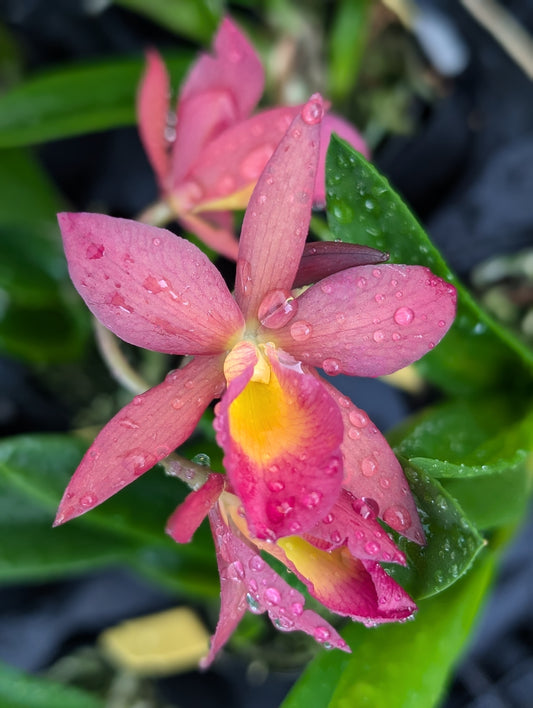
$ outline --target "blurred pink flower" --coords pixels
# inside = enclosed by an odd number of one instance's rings
[[[245,208],[261,172],[301,106],[283,107],[262,111],[250,117],[263,91],[264,73],[258,56],[246,38],[231,20],[226,17],[214,38],[214,55],[202,54],[192,68],[181,88],[175,115],[175,125],[169,126],[169,79],[164,63],[156,51],[148,51],[146,71],[141,83],[138,98],[138,117],[140,136],[157,178],[161,193],[182,225],[200,238],[213,249],[230,258],[236,259],[238,246],[232,227],[231,210]],[[314,193],[315,203],[325,204],[325,157],[330,135],[333,130],[368,157],[368,151],[362,138],[354,128],[341,118],[328,114],[322,124],[322,145]]]

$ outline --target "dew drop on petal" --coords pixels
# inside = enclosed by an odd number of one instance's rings
[[[79,502],[82,507],[87,508],[93,507],[98,501],[97,496],[91,493],[87,493],[80,497]]]
[[[320,287],[322,292],[325,294],[331,294],[333,290],[333,288],[331,284],[329,283],[323,283]]]
[[[372,271],[372,273],[373,277],[377,279],[381,278],[382,273],[380,269],[377,268]]]
[[[290,332],[291,336],[295,341],[300,342],[304,341],[309,338],[312,332],[312,326],[307,322],[302,320],[298,320],[292,324],[290,328]]]
[[[180,410],[185,405],[183,400],[178,398],[172,400],[171,405],[175,410]]]
[[[393,318],[397,325],[404,326],[408,325],[414,320],[414,313],[412,309],[408,307],[401,307],[396,310],[393,317]]]
[[[300,523],[296,521],[293,521],[288,529],[292,532],[290,533],[296,534],[301,531],[302,527]]]
[[[256,572],[260,571],[264,568],[265,564],[261,557],[257,555],[256,555],[251,558],[249,562],[249,566],[251,570]]]
[[[373,498],[367,497],[363,497],[361,498],[355,499],[352,505],[354,509],[362,518],[367,519],[374,519],[378,516],[379,512],[379,506],[377,502]]]
[[[363,428],[367,426],[368,422],[368,417],[361,412],[356,410],[350,411],[349,417],[350,423],[354,426],[359,428]]]
[[[125,428],[134,430],[139,428],[139,426],[136,422],[126,417],[119,421],[120,426]]]
[[[308,494],[304,496],[302,501],[304,506],[310,509],[315,508],[319,503],[321,501],[322,495],[319,491],[313,491],[308,493]]]
[[[269,490],[273,492],[277,492],[282,491],[285,487],[285,485],[283,481],[279,480],[269,480],[267,483]]]
[[[362,459],[361,466],[361,470],[363,475],[367,477],[371,477],[375,474],[377,467],[375,460],[370,457]]]
[[[339,373],[341,368],[340,362],[336,359],[332,358],[326,358],[322,363],[322,368],[326,374],[331,376]]]
[[[136,406],[142,405],[144,401],[144,399],[142,395],[136,395],[132,400],[132,404]]]
[[[388,489],[390,486],[390,479],[386,477],[381,477],[379,481],[380,486],[384,489]]]
[[[330,630],[326,627],[316,627],[313,631],[313,635],[316,640],[320,642],[324,642],[329,639],[331,635]]]
[[[335,544],[340,544],[342,539],[341,534],[338,532],[340,531],[334,531],[331,535],[331,541]]]
[[[264,595],[265,600],[272,605],[278,605],[281,600],[281,594],[275,587],[270,587],[265,590]]]
[[[302,603],[300,602],[296,602],[292,603],[291,608],[293,615],[298,616],[300,616],[303,612],[304,607]]]
[[[373,334],[373,340],[377,343],[381,342],[384,340],[385,336],[384,332],[380,330],[376,330]]]
[[[333,522],[334,518],[333,514],[329,513],[322,519],[322,520],[324,524],[329,524]]]
[[[349,407],[351,403],[350,399],[342,395],[338,397],[338,401],[339,405],[343,408],[347,408]]]
[[[157,247],[161,245],[161,239],[159,238],[154,238],[152,241],[153,245]]]
[[[259,601],[250,593],[246,593],[246,601],[251,612],[255,614],[261,613],[261,607]]]
[[[283,290],[275,290],[268,293],[263,299],[258,310],[258,318],[262,325],[270,329],[278,329],[284,326],[296,315],[298,307],[298,301],[292,297],[290,293]]]
[[[367,280],[363,277],[359,277],[356,283],[357,287],[361,288],[361,289],[365,287],[367,283]]]
[[[400,505],[392,505],[386,509],[383,515],[383,520],[392,528],[397,531],[403,531],[407,529],[411,526],[412,522],[410,514],[406,508]]]
[[[370,555],[376,555],[378,552],[379,554],[380,546],[378,543],[371,541],[367,543],[366,543],[364,548],[366,552]]]
[[[310,100],[303,108],[301,113],[303,121],[310,125],[318,124],[321,120],[323,115],[323,108],[321,102],[314,100]]]

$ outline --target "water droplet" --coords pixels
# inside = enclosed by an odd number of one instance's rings
[[[88,508],[93,507],[98,502],[98,498],[93,493],[88,493],[79,498],[79,503],[81,507]]]
[[[233,572],[235,577],[242,580],[245,576],[244,568],[242,563],[240,560],[236,560],[230,566]]]
[[[322,520],[324,524],[329,524],[333,522],[334,518],[333,514],[329,513],[322,519]]]
[[[385,299],[385,295],[383,294],[376,294],[374,298],[377,303],[381,303],[384,302]]]
[[[411,517],[407,509],[400,505],[392,505],[386,509],[383,515],[383,520],[393,529],[397,531],[404,531],[410,527],[412,523]]]
[[[302,527],[300,523],[296,521],[295,521],[290,524],[289,531],[290,529],[291,533],[296,534],[301,531]]]
[[[349,415],[349,420],[352,425],[359,428],[363,428],[367,426],[368,422],[368,418],[362,411],[352,410]]]
[[[261,613],[261,606],[258,600],[250,593],[246,593],[246,601],[251,612],[255,614]]]
[[[281,600],[281,594],[275,587],[270,587],[265,590],[264,595],[265,600],[271,605],[278,605]]]
[[[384,332],[380,330],[378,330],[373,333],[373,340],[377,343],[381,342],[384,340],[385,336]]]
[[[367,497],[363,497],[353,500],[352,506],[357,513],[364,519],[374,519],[378,516],[379,512],[379,506],[377,502],[373,498]]]
[[[348,437],[352,440],[357,440],[360,438],[361,434],[359,430],[353,427],[350,427],[348,431]]]
[[[179,398],[177,398],[172,400],[171,405],[175,410],[180,410],[185,404],[183,400]]]
[[[404,326],[409,325],[413,321],[414,317],[414,313],[412,309],[407,307],[401,307],[396,310],[393,317],[397,325]]]
[[[300,616],[303,612],[304,607],[302,603],[300,602],[293,602],[291,606],[292,613],[296,616]]]
[[[401,339],[401,335],[397,332],[394,332],[392,335],[393,342],[394,341],[399,341]]]
[[[192,458],[192,462],[200,466],[206,467],[210,467],[211,465],[211,461],[209,455],[208,455],[204,453],[198,453]]]
[[[129,314],[133,313],[134,309],[129,305],[125,301],[124,297],[117,292],[115,292],[111,298],[110,303],[111,304],[117,307],[121,310]]]
[[[123,463],[124,467],[132,472],[134,476],[138,476],[156,464],[157,460],[156,456],[152,453],[142,451],[137,449],[129,451],[126,455],[123,456]]]
[[[359,277],[356,283],[357,287],[361,288],[361,289],[365,287],[367,283],[367,280],[363,277]]]
[[[349,408],[349,407],[351,403],[350,399],[342,395],[338,397],[338,401],[339,405],[343,408]]]
[[[335,316],[336,321],[340,324],[342,324],[344,323],[346,318],[344,313],[342,312],[338,312]]]
[[[238,285],[241,291],[245,294],[249,291],[252,283],[251,270],[251,266],[249,262],[243,259],[239,259],[237,263],[236,278],[236,285]]]
[[[161,239],[159,238],[154,238],[152,241],[153,245],[157,247],[161,245]]]
[[[391,485],[390,479],[386,477],[381,477],[379,481],[381,488],[386,489],[390,488],[390,483]]]
[[[313,491],[305,495],[302,501],[305,506],[310,509],[314,508],[320,503],[323,494],[317,491]]]
[[[322,368],[326,374],[332,376],[340,373],[341,366],[339,360],[332,358],[326,358],[322,363]]]
[[[144,400],[143,394],[135,396],[132,400],[132,404],[135,406],[139,406],[139,405],[143,404]]]
[[[129,418],[125,417],[126,418],[122,418],[119,422],[120,426],[125,428],[128,429],[137,429],[140,427],[139,426],[136,422]]]
[[[274,492],[278,492],[284,490],[285,486],[284,482],[280,480],[271,480],[267,482],[267,485],[270,491]]]
[[[377,467],[375,460],[370,457],[362,459],[361,466],[361,470],[363,475],[367,477],[371,477],[375,474]]]
[[[294,626],[294,620],[288,617],[276,617],[273,621],[274,626],[280,631],[291,631]]]
[[[316,627],[313,631],[313,635],[316,640],[320,642],[325,642],[330,638],[331,634],[330,630],[326,627]]]
[[[331,284],[326,282],[320,285],[321,291],[325,294],[331,294],[333,290],[333,288]]]
[[[262,325],[271,329],[277,329],[282,327],[286,324],[296,315],[298,307],[298,301],[291,296],[290,292],[282,290],[275,290],[268,293],[263,299],[258,310],[258,318]]]
[[[378,543],[371,541],[367,543],[366,543],[364,547],[366,552],[370,555],[376,555],[378,552],[379,554],[380,546]]]
[[[443,320],[439,320],[438,322],[438,326],[440,327],[444,327],[446,324],[447,323]]]
[[[105,249],[103,245],[104,244],[100,244],[90,243],[86,250],[86,257],[91,260],[96,259],[100,259],[104,255]]]
[[[298,320],[291,325],[290,330],[291,337],[298,342],[304,341],[308,339],[312,332],[312,326],[307,322],[302,320]]]
[[[372,273],[373,277],[377,279],[381,278],[382,272],[380,269],[377,268],[372,271]]]
[[[255,555],[250,559],[249,564],[249,566],[252,571],[257,572],[261,571],[265,566],[265,564],[261,557],[257,555]]]
[[[311,98],[303,108],[301,115],[303,120],[306,124],[313,125],[318,123],[321,121],[323,114],[323,107],[320,101],[314,100]]]
[[[398,291],[395,294],[395,296],[397,299],[401,299],[403,297],[403,293],[402,291]]]
[[[340,544],[342,539],[341,534],[337,530],[331,533],[331,541],[335,544]]]

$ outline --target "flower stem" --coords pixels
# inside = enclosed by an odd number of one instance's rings
[[[118,341],[114,334],[95,319],[93,320],[97,345],[101,355],[110,372],[117,382],[124,386],[127,390],[136,395],[142,393],[148,389],[149,385],[130,365],[119,346]]]

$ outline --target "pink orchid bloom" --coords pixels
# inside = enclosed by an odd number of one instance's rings
[[[296,297],[290,292],[298,272],[308,228],[319,147],[322,100],[317,94],[301,109],[271,158],[254,191],[243,221],[234,297],[230,293],[218,270],[196,246],[163,229],[96,214],[61,214],[59,218],[71,278],[93,314],[115,334],[130,343],[156,351],[193,356],[184,367],[169,374],[164,382],[131,400],[99,433],[68,485],[58,511],[57,524],[77,516],[113,495],[188,439],[209,402],[218,396],[215,425],[230,489],[241,501],[250,534],[259,541],[309,532],[330,514],[344,489],[359,500],[361,516],[376,515],[415,542],[423,543],[423,532],[403,472],[388,444],[362,410],[320,377],[313,367],[322,367],[326,372],[375,377],[390,373],[420,358],[443,337],[455,315],[455,289],[423,267],[390,264],[353,267],[328,275]]]
[[[156,50],[147,54],[147,68],[141,83],[138,98],[138,117],[140,136],[157,178],[161,193],[182,225],[195,234],[216,251],[232,259],[237,258],[238,244],[232,229],[231,210],[245,208],[254,187],[268,160],[301,106],[273,108],[249,117],[264,89],[264,73],[259,58],[246,38],[231,20],[225,18],[214,39],[214,55],[202,54],[183,83],[177,104],[175,129],[169,129],[169,79],[164,63]],[[325,158],[330,135],[334,130],[368,158],[368,150],[363,140],[354,128],[339,117],[328,115],[322,123],[322,145],[314,194],[314,203],[325,204]]]
[[[247,609],[256,614],[267,612],[276,627],[282,631],[302,630],[327,647],[350,651],[349,647],[333,627],[316,613],[304,607],[305,598],[277,574],[260,555],[263,550],[280,561],[304,583],[310,594],[332,612],[372,626],[386,622],[404,620],[414,613],[416,606],[409,596],[379,565],[379,560],[405,565],[405,558],[372,515],[360,514],[363,503],[344,490],[328,515],[307,534],[300,536],[288,536],[271,544],[251,537],[238,498],[228,491],[223,475],[211,474],[205,484],[197,491],[190,494],[174,513],[167,524],[167,533],[179,543],[189,542],[200,523],[208,513],[214,538],[221,581],[221,612],[208,656],[201,662],[204,667],[208,666],[233,632]]]

